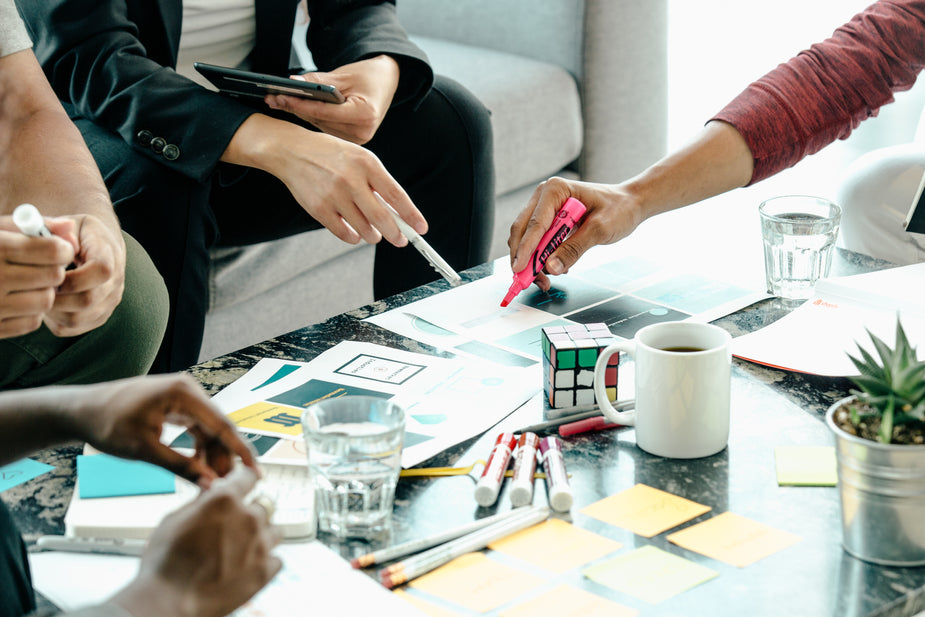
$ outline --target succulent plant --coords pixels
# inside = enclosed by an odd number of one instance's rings
[[[868,331],[880,361],[858,344],[861,359],[847,354],[861,375],[850,379],[860,389],[851,391],[864,406],[855,405],[850,409],[852,423],[856,426],[861,422],[872,417],[879,418],[878,441],[889,444],[892,440],[894,427],[907,423],[925,421],[925,361],[918,361],[915,348],[911,346],[899,319],[897,319],[895,348],[891,349],[886,343]]]

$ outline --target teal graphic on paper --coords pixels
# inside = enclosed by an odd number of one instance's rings
[[[79,494],[81,498],[92,498],[171,493],[175,492],[175,478],[174,474],[158,466],[145,462],[128,460],[104,454],[97,455],[78,455],[76,463]]]
[[[26,482],[55,468],[54,467],[34,460],[26,458],[0,467],[0,492]]]
[[[250,390],[254,391],[273,383],[287,376],[300,368],[299,365],[286,364],[279,368],[274,374],[269,377],[262,383]]]

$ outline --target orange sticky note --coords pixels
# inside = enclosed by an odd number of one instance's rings
[[[464,555],[433,571],[412,581],[410,585],[437,597],[477,612],[486,612],[513,600],[543,584],[543,579],[492,560],[483,553],[477,552]]]
[[[622,492],[603,499],[582,509],[581,513],[613,525],[624,528],[644,537],[651,537],[710,511],[709,507],[643,484],[639,484]]]
[[[693,551],[738,567],[744,567],[800,541],[800,537],[788,532],[776,529],[730,512],[726,512],[708,520],[667,536],[670,542]]]
[[[583,565],[622,548],[622,544],[618,542],[580,528],[560,519],[551,519],[491,544],[489,548],[558,574]]]
[[[403,589],[399,589],[392,592],[403,600],[414,606],[423,613],[431,617],[461,617],[461,613],[455,612],[407,592]]]
[[[501,612],[499,617],[534,617],[538,615],[554,615],[558,617],[634,617],[640,613],[636,610],[580,589],[566,585],[561,585],[528,601]]]

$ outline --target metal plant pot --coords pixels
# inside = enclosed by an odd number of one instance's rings
[[[853,396],[834,403],[826,413],[826,422],[835,436],[843,533],[843,546],[848,553],[862,560],[888,566],[914,566],[925,565],[925,445],[883,444],[847,434],[834,423],[834,414],[839,407],[854,400]]]

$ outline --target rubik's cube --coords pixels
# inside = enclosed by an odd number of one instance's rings
[[[594,370],[600,351],[615,341],[613,336],[604,323],[542,327],[542,337],[544,380],[544,391],[551,407],[558,408],[595,403],[593,382]],[[618,354],[614,353],[608,363],[605,382],[608,397],[611,401],[616,400]]]

